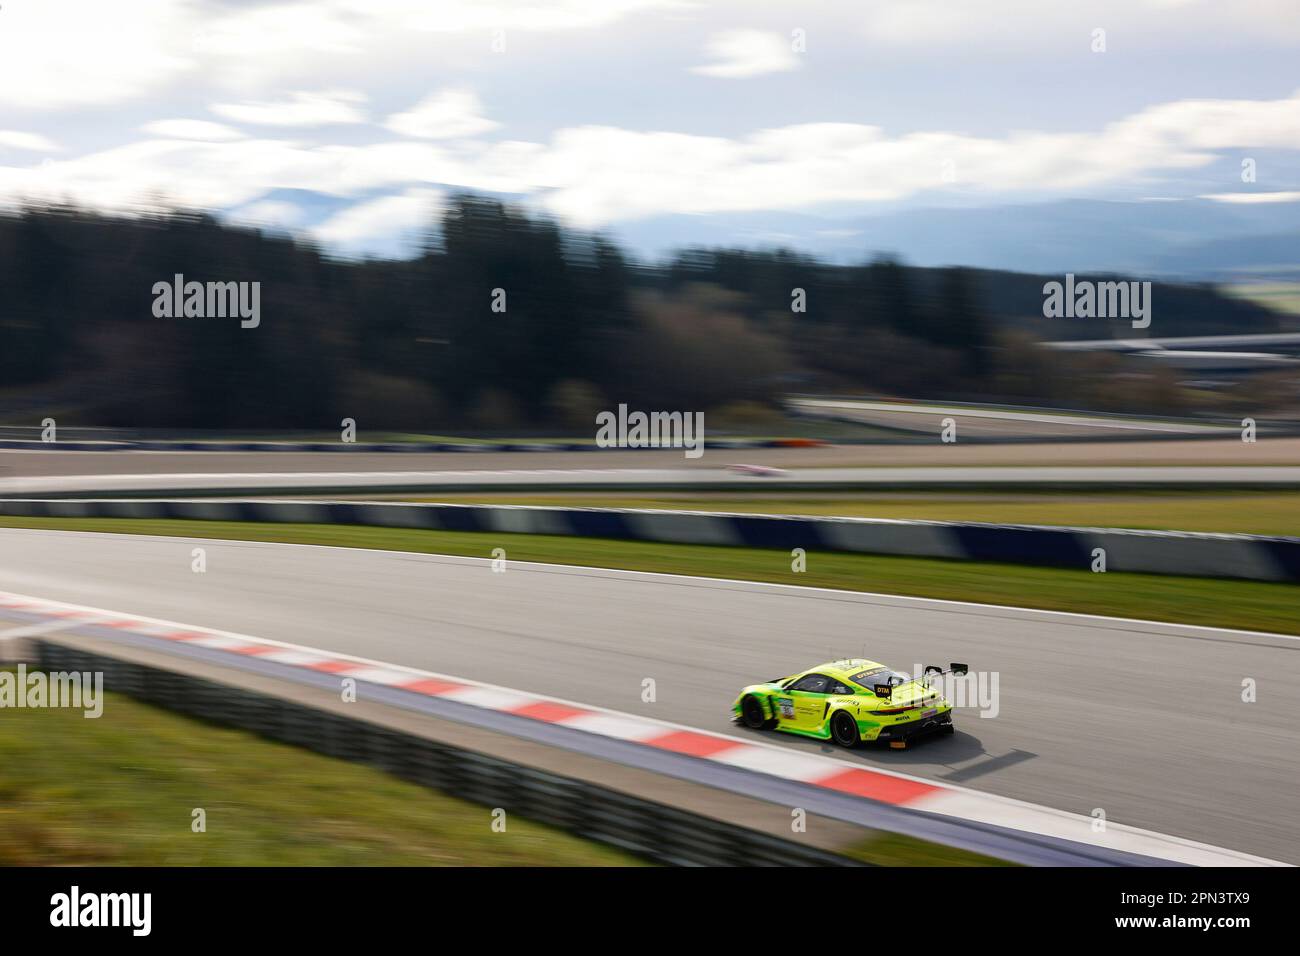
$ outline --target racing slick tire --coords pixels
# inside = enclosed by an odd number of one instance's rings
[[[832,739],[836,744],[848,748],[856,747],[861,739],[858,730],[857,723],[847,711],[837,711],[831,718],[830,730]]]
[[[741,711],[742,724],[752,729],[769,729],[775,726],[776,721],[768,717],[760,700],[752,694],[742,700]]]

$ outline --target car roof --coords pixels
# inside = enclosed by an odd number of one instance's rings
[[[879,668],[886,666],[874,661],[860,658],[837,660],[809,668],[805,673],[822,673],[842,681],[852,679],[853,675],[869,669]]]

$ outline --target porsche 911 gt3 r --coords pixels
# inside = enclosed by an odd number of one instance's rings
[[[904,748],[915,738],[932,733],[953,733],[952,705],[930,685],[931,678],[949,673],[960,676],[968,673],[966,664],[952,663],[946,671],[935,665],[927,666],[919,679],[897,672],[878,662],[862,659],[834,661],[791,676],[745,687],[732,705],[734,719],[753,729],[775,729],[833,742],[850,748],[865,740],[887,742],[894,748]]]

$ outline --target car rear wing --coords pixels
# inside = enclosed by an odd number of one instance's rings
[[[897,683],[889,682],[873,685],[873,692],[877,698],[891,700],[894,688],[910,683],[921,683],[928,688],[933,677],[951,674],[962,677],[968,673],[968,665],[963,663],[951,662],[946,670],[937,665],[925,665],[921,676],[908,681],[901,681]]]

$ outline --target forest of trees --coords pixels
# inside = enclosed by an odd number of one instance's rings
[[[462,195],[450,203],[420,256],[404,260],[337,261],[303,240],[226,225],[207,215],[178,213],[161,218],[114,218],[66,208],[38,208],[0,219],[0,422],[58,413],[61,424],[184,429],[327,429],[349,416],[371,428],[418,430],[587,430],[596,411],[623,402],[642,409],[759,410],[789,391],[830,391],[1152,409],[1178,404],[1170,382],[1154,380],[1118,389],[1107,357],[1052,355],[1034,347],[1035,339],[1132,336],[1127,322],[1042,319],[1042,277],[958,269],[917,269],[883,258],[853,266],[831,265],[788,251],[686,250],[662,265],[637,264],[606,238],[576,234],[494,200]],[[1154,336],[1277,330],[1276,314],[1205,287],[1156,286]],[[155,317],[152,287],[179,272],[188,280],[261,282],[261,323],[247,330],[236,319]]]

